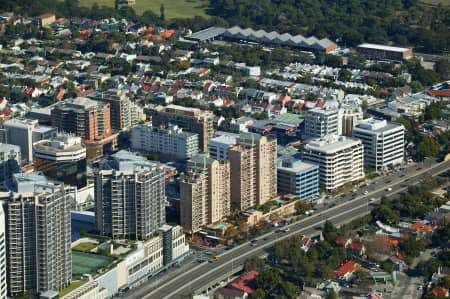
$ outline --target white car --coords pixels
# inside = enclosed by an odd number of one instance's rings
[[[365,192],[364,190],[364,195],[367,195],[368,193],[367,189]]]
[[[389,191],[392,191],[392,188],[390,187],[385,190]]]
[[[375,199],[377,198],[371,198],[370,201],[372,201],[372,202],[377,200]]]

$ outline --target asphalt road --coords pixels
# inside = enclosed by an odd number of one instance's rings
[[[324,207],[312,216],[289,226],[290,231],[286,233],[280,232],[271,232],[264,239],[260,236],[256,246],[252,246],[248,243],[239,246],[222,254],[217,261],[210,263],[204,263],[195,267],[173,279],[169,280],[156,289],[151,291],[144,286],[140,288],[131,290],[126,294],[125,298],[153,298],[157,299],[168,298],[179,298],[206,285],[214,279],[232,271],[233,267],[243,263],[252,256],[264,254],[266,249],[272,246],[275,242],[296,234],[309,235],[318,232],[325,221],[330,220],[336,224],[347,222],[354,218],[368,213],[372,207],[370,199],[374,198],[378,201],[383,195],[390,196],[406,190],[407,186],[418,184],[425,173],[435,175],[450,170],[450,161],[437,164],[435,160],[430,159],[424,162],[406,168],[391,175],[387,175],[377,179],[377,183],[358,189],[356,199],[350,200],[351,194],[339,199],[335,206]],[[391,192],[386,190],[392,188]],[[366,190],[369,194],[364,194]]]

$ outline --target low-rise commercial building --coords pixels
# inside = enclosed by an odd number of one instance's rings
[[[310,199],[315,196],[319,195],[319,167],[318,165],[298,160],[292,157],[281,157],[278,162],[277,174],[278,186],[278,194],[291,194],[297,196],[298,199],[305,200]]]
[[[371,118],[360,122],[360,124],[353,129],[353,137],[361,140],[364,146],[364,159],[365,167],[374,169],[377,171],[381,171],[391,166],[403,163],[404,159],[404,125],[397,123],[392,123],[385,120],[379,120]]]
[[[364,154],[364,147],[361,140],[340,136],[333,135],[323,138],[319,138],[311,140],[306,144],[303,150],[302,155],[303,160],[319,165],[319,171],[320,183],[329,191],[333,190],[348,183],[356,181],[364,178],[364,170],[363,166]]]

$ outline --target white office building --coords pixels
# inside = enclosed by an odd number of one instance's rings
[[[179,127],[174,125],[170,125],[166,128],[162,127],[154,127],[147,125],[140,125],[131,129],[131,145],[132,149],[153,153],[157,153],[166,157],[182,159],[189,159],[198,154],[199,150],[199,134],[184,131]]]
[[[312,162],[319,165],[319,181],[328,191],[333,190],[348,183],[356,181],[364,178],[364,170],[363,166],[364,154],[363,155],[364,147],[361,140],[336,135],[332,135],[324,138],[318,138],[310,140],[305,146],[302,155],[304,161]]]
[[[304,134],[305,138],[321,138],[330,135],[334,135],[338,134],[338,110],[332,109],[316,108],[309,110],[305,118],[305,123]]]
[[[391,166],[403,163],[404,159],[404,126],[401,124],[388,122],[385,120],[379,120],[371,118],[362,121],[353,130],[352,136],[361,140],[364,146],[364,160],[366,168],[372,168],[377,171],[381,171]]]

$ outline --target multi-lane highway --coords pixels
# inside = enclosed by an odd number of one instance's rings
[[[312,216],[289,226],[289,232],[271,232],[261,238],[252,247],[248,242],[222,254],[217,261],[201,264],[170,280],[153,290],[147,289],[145,285],[139,288],[131,290],[126,294],[126,298],[179,298],[212,283],[214,279],[232,271],[237,266],[245,262],[249,257],[264,254],[266,249],[280,240],[296,234],[308,235],[317,232],[325,221],[329,220],[336,224],[344,223],[369,212],[371,208],[371,198],[379,199],[384,195],[389,196],[401,192],[409,186],[417,184],[425,173],[436,175],[450,170],[450,161],[437,164],[433,159],[421,163],[378,179],[376,184],[372,183],[364,188],[358,188],[358,197],[351,200],[352,195],[342,197],[331,206],[324,206]]]

